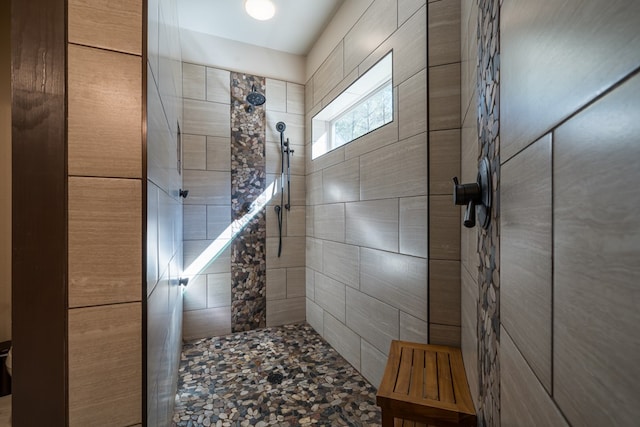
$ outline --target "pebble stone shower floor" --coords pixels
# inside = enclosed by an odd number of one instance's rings
[[[245,332],[188,342],[183,345],[173,425],[177,427],[216,426],[292,426],[303,425],[326,426],[381,426],[380,410],[375,403],[376,389],[362,376],[306,323],[302,323]]]

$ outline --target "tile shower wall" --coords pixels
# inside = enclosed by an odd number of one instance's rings
[[[246,312],[232,323],[232,283],[232,233],[229,227],[232,221],[232,134],[241,131],[231,123],[232,100],[242,100],[246,94],[231,93],[232,72],[204,65],[183,63],[183,82],[185,115],[184,138],[184,188],[191,190],[184,204],[184,261],[186,267],[213,242],[231,245],[225,249],[197,276],[191,279],[185,298],[183,339],[217,336],[230,333],[234,324],[243,324],[254,296],[245,295],[248,304],[243,304],[240,288],[236,287],[235,299],[236,313]],[[267,195],[267,204],[264,209],[266,224],[266,256],[257,252],[244,263],[236,263],[236,272],[253,263],[259,272],[266,266],[265,288],[257,294],[259,298],[266,298],[266,317],[249,328],[266,325],[272,326],[304,320],[305,316],[304,294],[305,290],[304,259],[305,208],[303,124],[304,89],[302,85],[270,78],[262,78],[265,84],[255,86],[266,95],[266,105],[257,108],[253,114],[243,114],[244,119],[253,120],[261,115],[265,133],[263,160],[259,155],[246,165],[249,169],[262,172],[265,188],[273,184],[274,191]],[[284,213],[282,257],[278,258],[278,226],[274,206],[280,203],[280,139],[275,127],[278,120],[286,123],[285,137],[289,138],[295,152],[291,160],[291,210]],[[234,155],[234,163],[243,166],[248,157]]]
[[[428,342],[429,317],[427,287],[428,273],[428,200],[427,89],[427,6],[425,1],[412,2],[389,0],[375,0],[322,64],[306,84],[306,166],[307,198],[306,245],[306,319],[331,345],[377,387],[380,381],[392,338]],[[383,127],[311,161],[311,117],[393,48],[394,121]]]
[[[169,426],[172,417],[175,391],[177,384],[177,372],[181,350],[182,312],[182,296],[178,280],[182,271],[182,203],[178,193],[183,183],[178,164],[178,124],[182,125],[182,72],[176,0],[157,0],[148,2],[147,112],[147,269],[146,273],[147,325],[147,426]]]
[[[143,314],[142,253],[143,195],[144,188],[142,115],[143,111],[143,1],[135,1],[119,4],[117,9],[106,9],[95,3],[70,0],[68,4],[67,87],[68,118],[67,124],[68,256],[68,426],[100,425],[129,426],[143,422],[142,406]]]

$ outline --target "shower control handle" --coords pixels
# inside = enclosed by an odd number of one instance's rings
[[[489,228],[492,199],[491,178],[489,162],[487,158],[483,157],[479,162],[476,182],[463,184],[460,184],[457,177],[453,177],[453,201],[455,205],[466,205],[466,210],[463,219],[463,225],[468,228],[473,228],[476,224],[476,216],[483,229]]]

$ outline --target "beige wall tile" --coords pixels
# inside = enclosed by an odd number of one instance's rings
[[[390,45],[383,44],[383,50],[389,51],[393,47],[394,55],[393,61],[394,65],[394,74],[393,79],[394,85],[398,85],[417,73],[427,67],[427,16],[426,5],[407,20],[390,39]]]
[[[457,128],[461,127],[460,110],[460,78],[460,63],[444,65],[429,68],[429,128],[431,131]]]
[[[447,259],[452,260],[460,260],[460,230],[461,218],[460,207],[454,205],[451,196],[429,196],[430,222],[429,226],[430,234],[430,258],[443,260]]]
[[[314,216],[315,211],[315,207],[313,206],[307,206],[306,209],[306,220],[305,218],[306,226],[306,235],[310,237],[314,237],[315,235],[314,221],[315,215]]]
[[[142,351],[142,316],[140,303],[123,304],[73,309],[68,312],[69,426],[104,425],[130,425],[138,423],[142,420],[142,360],[140,356]]]
[[[399,85],[399,100],[398,104],[399,116],[399,139],[402,140],[415,135],[423,133],[427,130],[427,73],[425,68]]]
[[[231,185],[229,173],[216,171],[205,171],[185,170],[183,173],[183,188],[189,190],[189,194],[183,203],[186,204],[194,204],[201,205],[205,204],[214,205],[231,205],[230,192],[229,190]]]
[[[344,38],[344,54],[345,62],[344,67],[346,74],[358,66],[357,65],[369,55],[372,46],[377,46],[390,36],[397,28],[397,0],[375,0],[369,8],[364,13]]]
[[[422,343],[428,343],[428,334],[429,330],[428,323],[415,317],[400,311],[400,340]]]
[[[286,218],[285,222],[287,227],[285,228],[287,236],[306,236],[306,206],[291,206],[291,209],[282,217]]]
[[[139,55],[142,55],[143,9],[141,0],[129,1],[120,0],[116,2],[107,3],[95,0],[70,0],[68,4],[68,36],[69,42]]]
[[[207,308],[217,308],[231,305],[231,274],[228,273],[207,274]]]
[[[500,240],[500,302],[501,322],[535,373],[547,390],[551,392],[552,355],[551,351],[552,323],[552,206],[551,181],[552,143],[550,133],[501,166]]]
[[[316,237],[322,239],[343,242],[345,241],[345,205],[341,203],[336,204],[324,205],[319,205],[315,207],[314,218],[315,223],[314,228]]]
[[[230,334],[231,332],[231,306],[227,307],[221,307],[202,310],[190,311],[184,312],[183,327],[183,337],[184,341]]]
[[[349,328],[374,345],[380,351],[387,354],[392,340],[399,339],[399,310],[370,296],[351,288],[346,288],[346,303],[349,308],[346,314],[346,323]]]
[[[230,138],[226,137],[221,137],[207,136],[206,168],[208,170],[227,171],[231,170],[230,162],[231,156],[230,152],[231,142]]]
[[[215,206],[210,205],[206,207],[206,239],[231,239],[231,231],[229,227],[231,223],[231,205]]]
[[[269,111],[287,112],[287,83],[284,81],[267,78],[266,81],[266,90],[265,95],[267,99],[266,104],[266,109]]]
[[[353,84],[357,80],[359,76],[358,69],[354,69],[354,70],[347,74],[341,81],[337,82],[327,94],[323,98],[321,102],[321,107],[323,108],[327,106],[335,99],[341,94],[347,90],[351,84]]]
[[[568,426],[565,419],[533,372],[514,344],[505,330],[501,328],[501,344],[499,348],[499,354],[501,367],[500,386],[502,398],[500,420],[502,425],[557,426]]]
[[[353,366],[358,370],[360,369],[360,336],[347,327],[327,312],[324,312],[324,323],[323,321],[324,331],[323,336],[330,345]]]
[[[399,245],[399,237],[398,233],[399,227],[399,206],[398,199],[384,199],[371,201],[347,203],[345,212],[346,216],[346,234],[345,241],[350,244],[397,252]]]
[[[445,325],[460,326],[460,309],[461,305],[460,288],[460,265],[459,261],[429,260],[429,304],[430,322]]]
[[[147,291],[147,296],[151,293],[159,278],[159,258],[158,249],[159,245],[158,230],[158,215],[159,205],[158,194],[159,190],[157,186],[148,181],[147,184],[147,224],[147,254],[146,263],[147,273],[146,277],[147,283],[146,287]]]
[[[323,170],[323,199],[324,203],[333,203],[353,201],[359,200],[360,190],[359,159],[355,158]]]
[[[315,298],[315,277],[314,270],[307,267],[305,269],[305,296],[309,299],[313,301]]]
[[[205,136],[195,135],[182,135],[183,153],[183,169],[199,170],[203,170],[207,169],[207,144]]]
[[[417,197],[408,197],[399,199],[399,245],[400,253],[427,258],[428,254],[428,205],[426,196],[419,196]]]
[[[266,169],[267,173],[280,175],[281,171],[283,157],[281,153],[279,140],[277,141],[267,141],[265,145],[266,159]],[[292,176],[293,175],[305,175],[305,155],[304,146],[300,145],[295,145],[290,141],[294,152],[289,158],[289,163]],[[287,165],[286,156],[284,156],[284,171],[286,174]]]
[[[305,279],[305,267],[297,267],[293,268],[287,268],[286,298],[290,299],[293,298],[304,297],[305,295],[306,284]]]
[[[468,382],[471,394],[477,409],[479,406],[478,350],[477,328],[478,322],[478,300],[479,288],[477,282],[463,266],[461,269],[461,348]]]
[[[307,200],[307,204],[312,205],[317,205],[323,203],[323,181],[322,170],[314,173],[307,175],[306,186]]]
[[[141,238],[142,208],[141,204],[142,190],[141,181],[135,180],[70,177],[68,181],[69,291],[69,307],[107,304],[119,302],[140,301],[142,296],[141,283],[141,269],[142,243]]]
[[[433,66],[458,62],[461,60],[461,0],[443,0],[428,4],[428,17],[429,65]]]
[[[197,310],[207,308],[207,275],[202,274],[191,278],[190,277],[188,285],[183,295],[183,307],[184,311]]]
[[[451,346],[456,347],[460,347],[460,342],[461,340],[460,335],[461,331],[459,326],[441,325],[433,323],[429,323],[429,340],[430,344]]]
[[[305,308],[306,302],[304,297],[297,297],[299,298],[294,298],[278,300],[267,300],[267,312],[266,319],[267,327],[268,327],[301,322],[305,320]]]
[[[141,136],[142,88],[141,58],[134,56],[69,44],[68,51],[68,175],[119,177],[128,178],[142,176],[142,140]]]
[[[360,289],[366,293],[423,320],[427,321],[427,261],[424,259],[370,249],[361,248],[360,257]]]
[[[184,99],[184,123],[183,129],[184,133],[222,137],[230,137],[230,111],[229,104],[196,100]]]
[[[361,156],[360,169],[361,200],[423,195],[427,194],[427,142],[426,133],[424,133],[385,147],[370,153]]]
[[[283,268],[278,269],[271,269],[267,270],[266,283],[266,296],[267,300],[281,299],[285,299],[287,296],[287,269]]]
[[[210,101],[229,105],[231,101],[230,88],[231,84],[230,79],[230,71],[207,67],[206,72],[207,96],[207,100]]]
[[[327,241],[323,242],[323,273],[343,283],[355,288],[359,288],[359,249],[357,246],[349,245]]]
[[[345,161],[345,150],[348,145],[347,145],[333,150],[311,161],[311,163],[306,165],[307,171],[316,171],[327,168],[331,166],[339,164]]]
[[[323,322],[324,312],[321,307],[316,304],[308,298],[306,298],[306,320],[320,335],[324,336],[324,326]]]
[[[373,386],[377,388],[380,386],[388,358],[386,354],[378,350],[372,344],[361,338],[361,367],[360,372]]]
[[[269,237],[267,240],[267,268],[301,267],[305,266],[305,237],[282,237],[282,250],[280,258],[277,257],[278,249],[278,238],[272,237],[274,238]]]
[[[426,0],[398,0],[398,24],[401,25],[413,14],[419,9],[426,4]]]
[[[318,69],[314,75],[313,79],[313,83],[311,87],[313,91],[313,105],[319,102],[336,84],[342,80],[343,76],[343,43],[341,40],[332,52]]]
[[[210,246],[213,241],[211,240],[194,240],[190,241],[184,241],[184,246],[183,250],[184,254],[184,266],[186,270],[194,260],[199,256]],[[218,254],[216,258],[212,260],[210,264],[201,273],[213,274],[215,273],[230,272],[230,249],[226,248]]]
[[[635,215],[640,197],[640,187],[628,184],[640,181],[640,155],[638,111],[631,107],[640,99],[640,77],[636,75],[618,88],[555,130],[553,134],[553,224],[554,246],[553,281],[553,352],[553,391],[555,400],[572,425],[633,424],[640,416],[640,407],[631,404],[631,396],[638,395],[638,383],[630,378],[640,378],[640,367],[636,362],[640,346],[639,324],[640,278],[640,224]]]
[[[183,78],[182,82],[184,98],[188,98],[202,100],[206,99],[206,66],[187,63],[183,63],[182,67],[183,73]]]
[[[452,176],[460,177],[461,141],[461,132],[459,129],[429,132],[429,174],[430,172],[429,186],[431,195],[447,195],[452,193]],[[476,140],[472,141],[477,144]],[[475,167],[475,163],[471,167]]]
[[[297,114],[304,114],[305,98],[305,87],[302,85],[290,82],[286,82],[287,96],[287,112]]]
[[[313,269],[317,271],[322,271],[323,267],[323,240],[307,237],[306,240],[306,266]]]
[[[314,301],[321,307],[339,320],[344,323],[346,318],[345,309],[345,285],[320,273],[316,272],[314,281],[315,285],[315,296]]]

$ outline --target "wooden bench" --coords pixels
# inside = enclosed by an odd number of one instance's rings
[[[377,404],[382,408],[382,427],[443,426],[476,426],[477,420],[467,381],[460,349],[451,347],[422,344],[394,340],[391,345],[390,352],[385,371],[377,395]]]

